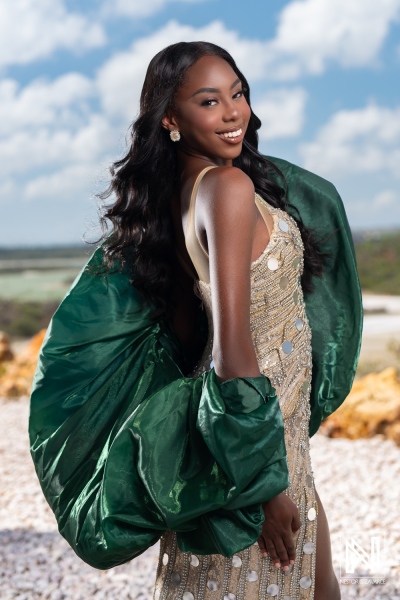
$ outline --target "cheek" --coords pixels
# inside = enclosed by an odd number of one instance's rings
[[[246,101],[245,104],[242,110],[242,113],[244,118],[247,122],[248,123],[250,119],[251,115],[251,111],[250,107]]]
[[[214,110],[209,112],[205,111],[200,114],[197,114],[193,122],[194,128],[194,132],[198,135],[207,134],[211,132],[214,133],[217,127],[221,120]]]

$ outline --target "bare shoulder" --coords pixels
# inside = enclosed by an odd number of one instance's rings
[[[208,171],[203,178],[203,182],[209,187],[210,191],[216,191],[220,193],[226,189],[231,192],[237,190],[243,193],[254,193],[254,185],[249,176],[240,169],[236,167],[216,167]]]
[[[198,191],[198,197],[205,208],[209,208],[214,212],[224,208],[228,203],[231,210],[248,211],[251,206],[254,205],[254,196],[255,190],[254,185],[249,176],[240,169],[236,167],[217,167],[208,171],[203,178]]]

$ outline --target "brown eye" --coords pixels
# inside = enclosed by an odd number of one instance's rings
[[[203,106],[210,106],[214,105],[211,103],[215,103],[217,101],[213,99],[207,99],[209,100],[205,100],[200,104]]]
[[[233,97],[234,98],[240,97],[243,96],[243,90],[239,90],[241,91],[236,92]]]

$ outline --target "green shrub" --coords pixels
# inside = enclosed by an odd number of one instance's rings
[[[385,294],[400,295],[400,232],[394,232],[392,233],[382,233],[374,239],[365,239],[355,243],[358,269],[362,289],[368,291]]]
[[[34,335],[43,328],[47,327],[51,318],[55,311],[59,303],[54,301],[50,302],[23,302],[8,300],[0,300],[0,329],[12,337],[30,337]]]

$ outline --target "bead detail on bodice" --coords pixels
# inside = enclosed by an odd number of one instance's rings
[[[310,415],[309,397],[311,385],[312,358],[311,351],[311,332],[306,313],[301,281],[304,265],[302,240],[296,221],[283,210],[271,206],[258,196],[258,201],[265,204],[273,218],[274,225],[268,244],[260,256],[250,266],[251,299],[250,306],[250,328],[260,372],[267,376],[276,390],[283,418],[290,484],[285,492],[299,508],[301,528],[294,538],[296,549],[296,561],[287,572],[275,568],[268,557],[263,558],[257,543],[228,559],[219,555],[200,556],[198,566],[192,566],[193,555],[181,552],[176,546],[176,535],[169,531],[162,536],[160,557],[166,552],[171,556],[166,566],[160,558],[155,591],[155,600],[173,600],[180,598],[199,600],[255,600],[271,598],[298,600],[302,599],[313,600],[315,583],[315,557],[318,505],[316,501],[309,451],[308,427]],[[195,285],[207,314],[209,329],[208,340],[200,361],[190,376],[197,377],[212,367],[213,328],[211,290],[210,284],[199,280]],[[179,574],[178,590],[172,579],[175,573]]]

